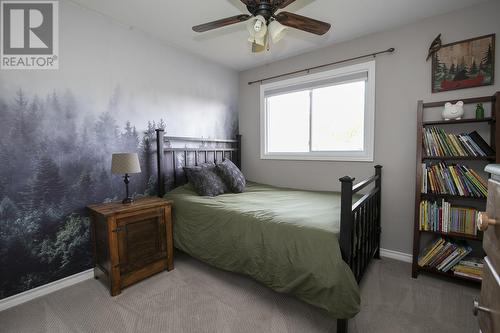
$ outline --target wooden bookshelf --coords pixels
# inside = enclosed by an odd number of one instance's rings
[[[485,197],[475,197],[465,196],[446,194],[425,193],[420,193],[420,198],[426,200],[435,200],[439,199],[452,200],[466,200],[483,201],[485,202],[487,198]]]
[[[415,202],[414,225],[413,250],[412,277],[417,279],[419,272],[424,272],[438,276],[442,276],[459,281],[466,281],[480,284],[481,280],[455,275],[453,271],[443,272],[431,267],[422,267],[418,265],[418,259],[422,250],[421,238],[425,234],[433,238],[444,237],[449,239],[464,240],[472,242],[482,242],[482,237],[481,233],[477,236],[457,233],[446,233],[435,231],[430,231],[420,230],[419,220],[420,208],[420,203],[423,199],[432,201],[444,199],[449,202],[454,206],[463,206],[464,202],[478,210],[484,210],[486,207],[486,197],[470,197],[455,195],[443,194],[421,193],[422,175],[422,163],[428,164],[433,162],[442,161],[458,161],[466,166],[468,162],[482,163],[486,164],[492,162],[500,161],[500,122],[496,122],[496,116],[500,109],[500,92],[492,96],[463,99],[464,104],[472,104],[483,103],[491,105],[491,116],[483,119],[473,119],[469,118],[445,121],[446,120],[424,121],[424,112],[441,112],[442,108],[447,102],[456,103],[456,100],[450,100],[426,103],[419,101],[417,106],[416,171]],[[490,133],[490,145],[495,151],[495,156],[451,156],[437,157],[424,155],[425,151],[423,148],[423,138],[424,128],[430,126],[438,126],[447,125],[447,131],[454,132],[454,125],[466,124],[482,126],[488,126]]]
[[[418,266],[418,270],[421,271],[427,272],[436,275],[446,277],[450,279],[461,280],[461,281],[472,282],[477,284],[481,284],[481,280],[468,277],[467,276],[455,275],[453,271],[450,270],[446,272],[441,271],[433,268],[422,266]]]
[[[432,121],[427,121],[423,122],[423,126],[427,126],[444,125],[463,124],[468,123],[482,123],[486,122],[487,123],[491,123],[495,121],[493,118],[489,117],[481,119],[470,118],[472,119],[449,120],[447,122],[446,120]]]
[[[461,239],[466,239],[471,240],[482,241],[482,237],[479,233],[479,235],[472,235],[468,234],[451,232],[447,233],[443,232],[426,230],[420,230],[421,233],[426,233],[438,235],[444,237],[454,238]]]
[[[480,160],[495,161],[497,157],[493,156],[422,156],[422,161],[427,160],[437,160],[444,161],[448,160],[452,161],[457,160]]]

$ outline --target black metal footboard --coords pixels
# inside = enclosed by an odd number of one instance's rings
[[[368,178],[354,185],[354,178],[347,176],[340,178],[342,184],[341,191],[341,213],[340,234],[339,241],[343,259],[350,267],[359,284],[372,258],[380,258],[380,243],[381,225],[380,221],[381,203],[381,176],[382,166],[378,165],[375,168],[375,175]],[[337,323],[337,333],[347,333],[347,319],[339,319]],[[374,185],[372,189],[353,203],[353,195],[370,185]]]
[[[375,168],[375,175],[354,185],[354,178],[346,176],[339,179],[342,183],[341,198],[341,212],[340,245],[343,259],[351,268],[358,282],[360,281],[369,263],[372,258],[379,258],[380,254],[380,235],[381,231],[380,220],[381,190],[381,172],[382,166],[378,165]],[[353,195],[371,184],[374,185],[373,189],[353,203]]]

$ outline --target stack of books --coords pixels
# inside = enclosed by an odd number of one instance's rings
[[[458,134],[446,133],[443,129],[434,127],[424,128],[423,139],[423,144],[427,156],[438,157],[480,156],[490,156],[494,155],[494,151],[476,131],[469,133]]]
[[[484,262],[483,264],[483,259],[479,258],[467,258],[462,260],[456,265],[452,269],[455,275],[462,276],[473,279],[482,281]]]
[[[479,211],[473,208],[457,207],[452,207],[451,204],[443,199],[441,202],[423,200],[420,204],[420,215],[419,222],[420,230],[448,233],[460,233],[475,236],[477,235],[477,223]]]
[[[448,165],[444,162],[427,166],[424,162],[422,165],[422,180],[421,189],[422,193],[445,194],[469,197],[487,197],[487,182],[475,171],[467,166],[458,164],[454,165]]]
[[[443,272],[447,272],[455,266],[471,252],[472,248],[465,242],[458,242],[448,241],[443,238],[440,238],[429,245],[421,254],[418,260],[418,265],[422,267],[430,267]]]

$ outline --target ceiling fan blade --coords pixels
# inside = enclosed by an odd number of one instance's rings
[[[276,15],[276,20],[282,24],[287,26],[305,31],[313,34],[322,35],[329,31],[331,25],[328,23],[316,20],[303,16],[283,11]]]
[[[274,0],[273,3],[273,5],[281,9],[286,7],[292,3],[296,1],[297,0]]]
[[[239,15],[222,19],[199,25],[192,27],[193,31],[198,32],[203,32],[218,28],[237,23],[246,21],[247,20],[251,17],[250,15],[242,14],[240,15]]]
[[[256,0],[240,0],[241,2],[247,6],[252,6],[256,5]]]

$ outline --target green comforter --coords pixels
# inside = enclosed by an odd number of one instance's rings
[[[175,247],[211,265],[225,270],[246,274],[279,292],[289,293],[306,302],[327,310],[335,319],[351,318],[359,312],[360,308],[359,288],[351,271],[346,263],[342,260],[337,236],[340,228],[340,192],[317,192],[288,189],[253,183],[249,183],[244,193],[236,194],[226,194],[215,197],[200,197],[194,192],[189,184],[177,188],[165,196],[173,201],[174,241]]]

